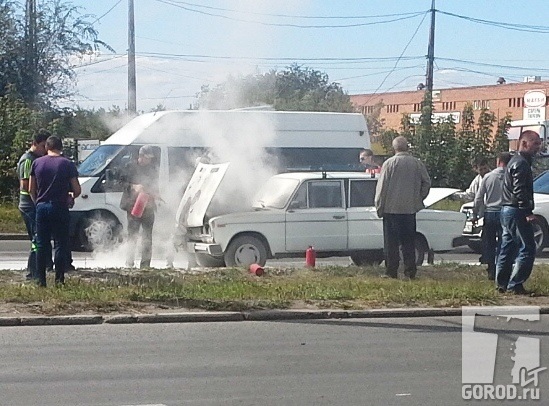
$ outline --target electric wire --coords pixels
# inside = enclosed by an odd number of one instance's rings
[[[426,12],[423,11],[411,14],[411,15],[396,17],[385,20],[373,22],[369,22],[349,24],[331,25],[309,25],[285,23],[270,23],[261,21],[236,18],[229,17],[225,15],[211,13],[204,11],[193,9],[169,0],[155,0],[157,2],[183,9],[192,12],[213,17],[216,17],[228,20],[247,23],[257,24],[266,26],[287,27],[309,29],[345,28],[351,28],[385,24],[414,18]]]

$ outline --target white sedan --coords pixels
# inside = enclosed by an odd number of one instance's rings
[[[548,224],[549,216],[549,171],[545,171],[534,179],[534,203],[535,207],[533,212],[536,218],[533,223],[535,242],[538,253],[542,252],[545,247],[549,245],[549,228]],[[473,201],[463,205],[460,211],[467,215],[467,221],[463,231],[463,235],[467,242],[465,243],[474,251],[481,254],[482,248],[481,244],[482,228],[483,223],[481,219],[473,224],[471,220],[473,213]]]
[[[187,250],[196,253],[199,264],[206,266],[248,266],[253,263],[264,265],[267,259],[287,257],[303,256],[308,247],[313,246],[319,257],[338,256],[350,256],[357,265],[380,263],[383,258],[383,230],[382,221],[376,214],[374,199],[377,180],[366,174],[353,172],[348,173],[336,172],[305,172],[279,174],[269,179],[258,194],[250,210],[213,217],[204,224],[199,224],[196,220],[203,217],[207,207],[198,208],[195,203],[186,219],[180,218],[186,214],[179,211],[178,220],[186,229]],[[458,245],[465,222],[465,214],[457,212],[425,209],[417,214],[416,252],[419,264],[423,263],[426,253],[447,251]],[[455,189],[433,189],[424,203],[429,206],[455,192]],[[187,195],[187,203],[182,202],[180,207],[189,207]],[[201,192],[200,201],[205,196]]]

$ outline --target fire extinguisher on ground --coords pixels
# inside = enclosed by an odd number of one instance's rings
[[[310,267],[313,268],[315,267],[316,259],[316,253],[315,249],[311,246],[310,245],[306,251],[306,267]]]

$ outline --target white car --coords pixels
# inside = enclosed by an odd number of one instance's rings
[[[383,230],[382,221],[376,214],[374,199],[377,179],[363,173],[351,172],[312,172],[279,174],[269,179],[258,194],[250,210],[217,216],[204,223],[204,217],[209,201],[206,195],[213,196],[222,176],[218,168],[213,175],[218,178],[207,187],[206,176],[202,176],[194,187],[192,179],[178,212],[178,222],[186,228],[187,249],[197,254],[198,264],[205,266],[248,266],[253,263],[264,265],[268,258],[304,256],[306,249],[310,246],[314,247],[319,257],[336,256],[350,256],[357,265],[381,263],[383,256]],[[459,212],[425,209],[417,213],[416,251],[419,265],[423,262],[426,254],[431,252],[447,251],[458,245],[465,222],[465,215]],[[455,192],[455,189],[433,189],[425,202],[427,207]]]
[[[541,252],[545,247],[549,245],[548,227],[549,213],[549,171],[545,171],[534,179],[534,199],[535,207],[533,212],[537,219],[533,223],[536,246],[538,252]],[[463,236],[466,240],[469,247],[477,253],[481,253],[482,248],[481,244],[482,228],[482,219],[479,219],[475,225],[471,220],[473,212],[473,202],[465,203],[461,208],[461,212],[467,215],[467,220],[463,232]]]

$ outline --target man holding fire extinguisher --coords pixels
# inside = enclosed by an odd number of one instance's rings
[[[124,187],[120,207],[127,212],[128,232],[128,245],[126,253],[126,267],[133,268],[135,257],[135,247],[140,228],[142,229],[141,240],[141,253],[140,268],[149,268],[152,256],[152,235],[155,218],[156,201],[159,197],[158,184],[158,171],[155,162],[155,156],[153,147],[149,145],[140,147],[137,161],[129,164],[125,169],[121,177]]]

